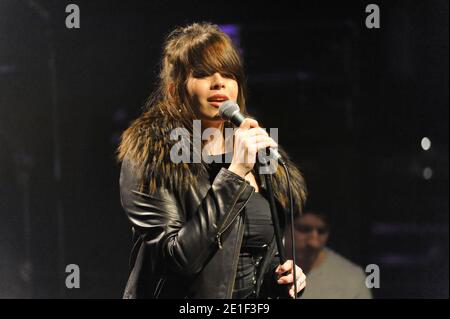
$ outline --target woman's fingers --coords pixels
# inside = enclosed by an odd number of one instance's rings
[[[250,145],[255,145],[262,142],[268,142],[272,143],[276,145],[276,143],[273,139],[268,136],[264,135],[258,135],[256,136],[251,136],[246,138],[245,143],[247,143]]]
[[[249,118],[245,118],[244,120],[239,127],[240,128],[246,130],[252,128],[258,127],[259,125],[257,121],[253,119]]]
[[[278,145],[268,134],[264,129],[260,128],[258,123],[255,119],[246,118],[235,133],[233,158],[229,169],[234,172],[243,177],[253,168],[256,162],[259,151],[271,147],[278,147]]]
[[[277,147],[278,145],[273,139],[267,136],[259,135],[260,136],[255,136],[248,138],[242,142],[243,144],[243,148],[239,148],[237,155],[239,155],[238,158],[245,158],[244,154],[245,155],[252,159],[256,157],[256,153],[261,150],[265,149],[268,147]],[[248,162],[248,159],[247,159],[242,162]]]
[[[298,281],[297,284],[297,293],[298,293],[306,287],[306,280],[302,281]],[[290,296],[293,298],[294,298],[294,285],[292,285],[289,291]]]
[[[302,274],[298,280],[297,281],[297,293],[298,293],[306,287],[306,276],[303,272]],[[289,293],[292,298],[294,298],[294,292],[295,286],[293,283],[290,287]]]
[[[293,283],[293,272],[290,272],[288,275],[279,277],[278,282],[280,284],[286,284]],[[306,277],[304,273],[302,272],[301,268],[297,267],[296,274],[297,281],[300,280],[304,280]]]
[[[290,270],[292,270],[293,262],[292,260],[287,260],[283,265],[279,265],[276,270],[276,273],[281,274],[282,274]]]
[[[293,274],[288,274],[290,275],[283,276],[279,278],[277,282],[280,284],[288,284],[293,282]]]
[[[266,130],[262,128],[258,127],[254,127],[256,128],[252,128],[247,131],[246,130],[246,134],[248,134],[248,136],[257,136],[259,135],[268,136],[268,134]]]
[[[294,265],[292,260],[287,260],[283,265],[279,265],[275,271],[279,277],[277,282],[280,284],[291,284],[289,290],[290,297],[294,297],[294,292],[295,286],[293,283],[293,265]],[[306,285],[306,276],[303,272],[301,268],[295,265],[296,269],[297,289],[297,293],[304,289]],[[282,275],[287,272],[289,273],[284,276]]]

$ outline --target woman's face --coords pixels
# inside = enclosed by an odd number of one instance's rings
[[[188,79],[187,85],[187,89],[191,103],[198,119],[202,120],[202,122],[210,123],[223,121],[219,115],[219,107],[224,101],[228,100],[237,101],[238,91],[238,85],[237,81],[230,77],[228,77],[217,72],[211,75],[201,75],[191,74]]]

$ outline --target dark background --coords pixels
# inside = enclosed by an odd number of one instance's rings
[[[381,10],[381,29],[366,29],[365,24],[367,1],[291,1],[184,1],[76,1],[0,0],[0,298],[120,298],[127,279],[131,232],[120,203],[118,188],[119,166],[113,158],[119,135],[139,113],[156,80],[163,37],[176,26],[198,21],[238,25],[240,29],[240,45],[244,54],[249,87],[249,108],[266,126],[279,128],[279,140],[304,172],[310,192],[310,205],[328,214],[332,223],[331,247],[360,265],[379,264],[381,272],[381,287],[373,291],[378,298],[448,298],[448,1],[376,1]],[[65,286],[65,266],[73,262],[81,268],[81,288],[69,290]],[[81,10],[81,29],[66,29],[65,6],[75,2]],[[425,152],[419,144],[425,135],[432,141],[431,149]],[[427,166],[434,172],[430,179],[424,179],[423,172]]]

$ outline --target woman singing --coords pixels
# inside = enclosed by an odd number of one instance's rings
[[[121,202],[133,229],[133,246],[130,259],[130,273],[123,298],[285,298],[294,297],[293,260],[280,264],[265,183],[266,176],[255,169],[255,151],[278,146],[275,142],[246,111],[245,104],[246,89],[242,61],[230,38],[215,25],[207,23],[195,23],[189,26],[177,28],[169,34],[165,42],[162,57],[159,85],[148,100],[144,111],[123,134],[118,151],[118,158],[122,163],[120,181]],[[173,147],[178,141],[172,137],[179,128],[189,133],[191,155],[196,153],[193,137],[194,121],[201,124],[201,130],[216,129],[222,134],[200,141],[202,161],[181,162],[173,160]],[[233,126],[218,116],[218,108],[224,100],[232,100],[239,105],[241,113],[247,117],[233,135],[231,152],[227,152],[225,128]],[[285,173],[280,165],[271,177],[274,195],[284,230],[285,214],[289,210],[288,187]],[[294,207],[301,207],[307,192],[301,174],[283,151],[279,149],[290,170]],[[305,274],[296,266],[297,293],[305,287]],[[237,154],[247,154],[247,161],[242,161]],[[225,158],[232,158],[227,164]]]

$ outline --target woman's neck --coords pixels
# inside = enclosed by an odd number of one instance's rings
[[[225,153],[225,143],[223,135],[224,123],[225,122],[216,122],[202,121],[202,136],[205,129],[210,128],[214,128],[220,131],[221,133],[217,138],[214,136],[208,136],[208,139],[204,141],[203,148],[204,151],[209,155],[216,155]]]

